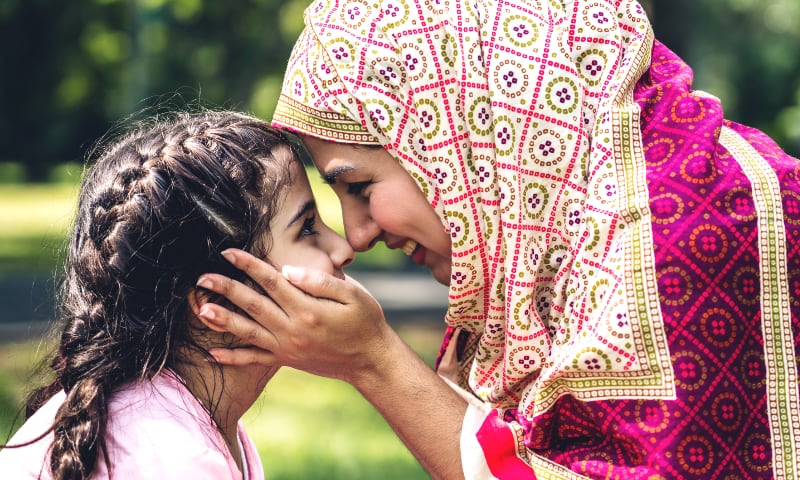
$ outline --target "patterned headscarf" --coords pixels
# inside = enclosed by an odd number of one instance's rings
[[[558,1],[554,0],[478,1],[390,0],[379,2],[355,1],[316,1],[306,10],[306,26],[293,51],[272,124],[331,141],[383,145],[418,183],[452,237],[452,266],[447,323],[468,333],[467,355],[462,360],[464,383],[481,398],[496,405],[518,408],[528,418],[545,411],[563,394],[587,400],[605,398],[672,398],[675,386],[655,286],[650,216],[639,125],[639,110],[631,96],[636,81],[649,64],[653,37],[641,5],[631,0]]]

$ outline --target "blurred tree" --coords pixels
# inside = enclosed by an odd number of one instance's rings
[[[117,120],[175,91],[189,99],[248,111],[269,119],[276,101],[285,64],[294,41],[302,27],[302,12],[311,0],[243,0],[235,2],[200,0],[4,0],[0,1],[0,133],[0,162],[18,162],[24,164],[29,179],[43,180],[52,165],[67,161],[80,161],[88,146]],[[729,118],[761,128],[777,139],[791,154],[800,155],[800,30],[794,27],[800,22],[800,2],[794,0],[646,0],[642,1],[653,20],[657,37],[687,60],[696,72],[696,86],[722,98]]]
[[[720,97],[726,110],[726,118],[758,128],[769,134],[789,153],[800,157],[800,28],[800,1],[793,0],[653,0],[650,12],[657,38],[682,57],[691,65],[695,73],[695,87]]]
[[[196,0],[4,0],[0,5],[0,69],[3,73],[0,80],[0,161],[23,162],[32,181],[44,179],[51,165],[66,161],[79,161],[89,145],[118,119],[164,96],[180,91],[186,99],[245,110],[267,118],[272,112],[291,47],[302,27],[302,12],[309,2],[305,0],[255,0],[232,2]]]

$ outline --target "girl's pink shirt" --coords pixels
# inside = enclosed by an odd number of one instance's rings
[[[195,397],[168,371],[147,382],[135,383],[115,393],[109,403],[106,443],[112,471],[108,471],[104,457],[99,456],[91,479],[149,479],[190,478],[194,480],[243,479],[243,475],[210,417]],[[4,478],[23,479],[30,478],[51,479],[48,454],[53,438],[51,433],[38,442],[22,448],[7,448],[0,451],[0,475]],[[65,399],[63,390],[52,398],[28,419],[8,443],[13,445],[35,438],[50,428],[56,412]],[[263,468],[255,447],[240,422],[238,432],[250,480],[264,480]]]

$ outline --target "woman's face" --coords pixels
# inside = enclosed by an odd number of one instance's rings
[[[411,255],[415,263],[430,269],[435,279],[446,286],[450,279],[451,243],[450,238],[436,212],[432,209],[416,182],[387,151],[325,141],[307,136],[301,136],[302,140],[326,183],[330,184],[340,200],[345,231],[347,239],[356,251],[367,251],[381,240],[391,249],[401,248],[411,240],[418,245]]]
[[[300,161],[293,159],[290,166],[292,182],[282,192],[283,197],[279,203],[277,210],[270,222],[270,230],[272,237],[272,243],[268,256],[271,263],[279,269],[286,264],[307,267],[323,271],[339,278],[344,278],[343,268],[353,261],[354,251],[347,241],[327,226],[319,217],[308,179]]]

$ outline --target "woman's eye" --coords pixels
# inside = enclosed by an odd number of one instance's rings
[[[320,232],[314,229],[316,221],[316,214],[306,218],[303,223],[301,229],[300,233],[300,237],[303,237],[316,235]]]
[[[368,181],[363,182],[351,183],[347,185],[347,194],[355,196],[363,196],[366,189],[370,186],[372,182]]]

